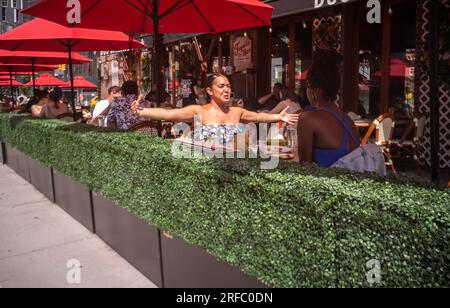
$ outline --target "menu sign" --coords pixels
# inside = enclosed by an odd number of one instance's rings
[[[242,71],[252,67],[252,43],[250,39],[246,36],[242,36],[237,38],[233,43],[233,60],[236,71]]]

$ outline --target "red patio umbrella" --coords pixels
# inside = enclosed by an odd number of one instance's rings
[[[20,51],[0,50],[0,62],[2,63],[31,64],[33,68],[35,64],[40,64],[44,65],[63,64],[68,64],[68,54],[63,52],[52,52],[30,51]],[[83,56],[78,53],[73,53],[72,59],[74,64],[79,64],[91,62],[92,60]],[[33,90],[35,89],[35,85],[33,82]],[[34,82],[34,74],[32,74],[33,78],[32,79]]]
[[[73,86],[73,68],[72,51],[118,50],[146,48],[146,46],[124,34],[120,32],[67,27],[42,19],[36,18],[0,36],[0,47],[7,50],[48,51],[59,51],[68,52],[69,69],[71,84]],[[71,85],[72,100],[72,105],[75,118],[75,104],[74,89]]]
[[[273,7],[258,0],[145,0],[110,0],[106,1],[90,0],[82,0],[79,13],[67,5],[67,1],[55,0],[42,0],[23,10],[23,13],[53,21],[62,25],[68,26],[72,25],[86,28],[90,28],[121,31],[132,33],[182,33],[223,32],[232,30],[250,28],[269,25],[272,14]]]
[[[75,76],[74,79],[74,88],[81,89],[97,89],[97,85],[96,85],[91,82],[87,80],[82,76]],[[70,81],[67,81],[64,86],[61,86],[61,88],[71,88]]]
[[[50,20],[60,24],[81,27],[122,31],[130,33],[154,33],[155,62],[157,74],[156,79],[157,88],[156,95],[157,103],[160,104],[161,68],[160,60],[161,56],[161,33],[215,33],[269,25],[273,10],[273,7],[258,0],[148,0],[110,0],[106,1],[90,0],[85,0],[79,5],[68,6],[66,1],[54,0],[42,0],[21,12]]]
[[[12,85],[14,87],[20,86],[24,86],[25,85],[21,83],[16,80],[12,80],[12,82],[9,80],[0,80],[0,86],[10,86]]]
[[[306,81],[307,79],[308,73],[308,69],[305,70],[299,73],[298,78],[297,76],[297,80]]]
[[[57,86],[62,87],[66,85],[66,84],[64,81],[57,78],[50,74],[42,74],[41,76],[35,79],[35,85],[38,86]],[[31,81],[24,85],[27,86],[33,86],[33,82]]]
[[[17,76],[21,75],[26,76],[34,74],[30,71],[31,72],[20,72],[13,74],[16,76]],[[0,71],[0,76],[2,77],[6,75],[7,76],[9,76],[10,72],[4,71]]]
[[[25,73],[27,73],[32,70],[32,65],[22,64],[8,64],[0,63],[0,71],[3,72],[11,72],[20,74]],[[57,66],[49,65],[36,65],[35,67],[36,71],[51,71],[57,69]]]

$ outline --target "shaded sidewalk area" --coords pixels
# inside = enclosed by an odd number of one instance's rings
[[[7,166],[0,165],[0,288],[25,287],[33,287],[44,288],[48,287],[65,288],[81,287],[92,288],[102,287],[111,288],[134,287],[152,288],[157,287],[122,258],[95,235],[91,233],[57,206],[47,199],[30,184],[21,178]],[[77,267],[78,261],[81,266]]]

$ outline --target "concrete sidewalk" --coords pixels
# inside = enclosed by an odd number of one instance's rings
[[[157,287],[134,268],[96,236],[92,234],[55,204],[48,200],[28,183],[6,166],[0,164],[0,288],[21,287],[91,288],[102,287],[110,288],[137,287],[153,288]],[[70,259],[74,262],[67,266]],[[79,276],[80,284],[76,283]],[[77,262],[82,265],[79,269]]]

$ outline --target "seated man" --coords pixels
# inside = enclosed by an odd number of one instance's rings
[[[290,108],[286,111],[289,113],[297,113],[300,109],[301,111],[301,106],[296,102],[294,96],[291,92],[287,87],[283,87],[281,90],[280,95],[281,99],[280,103],[277,104],[275,108],[274,108],[269,112],[272,114],[277,114],[279,113],[286,108]]]
[[[89,122],[88,124],[90,124],[97,125],[98,123],[99,116],[103,116],[105,117],[107,116],[109,112],[109,108],[113,100],[117,97],[121,97],[121,88],[117,86],[113,86],[108,89],[108,98],[104,100],[99,101],[95,106],[92,116],[92,118]]]
[[[261,97],[258,101],[261,110],[271,110],[275,108],[281,100],[281,94],[282,84],[280,83],[275,83],[273,87],[272,92],[265,96]]]

